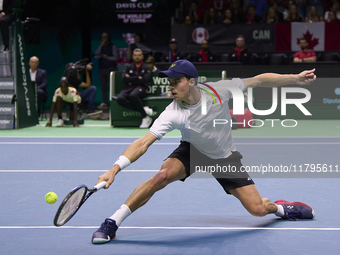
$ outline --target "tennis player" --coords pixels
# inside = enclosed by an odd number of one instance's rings
[[[264,216],[268,214],[275,214],[283,219],[313,219],[315,215],[313,209],[304,203],[279,200],[272,202],[267,198],[262,198],[248,174],[242,171],[241,154],[236,150],[232,138],[230,125],[219,125],[213,126],[213,119],[222,119],[230,121],[231,117],[228,106],[228,100],[232,97],[230,86],[236,87],[243,91],[247,88],[261,86],[272,87],[290,84],[307,84],[316,79],[315,70],[304,71],[295,75],[283,75],[271,73],[264,73],[252,78],[242,79],[223,80],[216,82],[210,82],[206,84],[214,88],[222,101],[216,106],[211,96],[205,96],[207,89],[203,90],[204,85],[197,83],[198,74],[194,65],[186,60],[178,60],[172,64],[168,70],[159,73],[159,77],[168,77],[173,100],[156,120],[146,135],[130,144],[110,170],[99,177],[98,182],[107,181],[106,188],[110,186],[114,180],[117,173],[142,156],[155,141],[161,139],[167,133],[175,129],[180,130],[182,136],[180,145],[169,156],[162,165],[160,171],[148,180],[140,184],[121,207],[110,217],[106,219],[92,236],[92,243],[97,244],[108,242],[114,238],[117,230],[123,220],[140,207],[144,205],[155,193],[175,181],[179,180],[183,181],[193,173],[197,166],[223,166],[227,169],[237,169],[237,171],[224,172],[212,174],[227,193],[236,197],[250,214],[257,216]],[[201,110],[203,98],[206,102],[205,105],[207,114],[203,116]]]

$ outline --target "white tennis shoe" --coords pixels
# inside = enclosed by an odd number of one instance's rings
[[[140,126],[138,127],[143,128],[149,128],[152,123],[153,119],[149,116],[146,116],[146,117],[142,119],[142,122]]]
[[[64,126],[64,121],[62,119],[58,119],[58,121],[56,125],[56,127],[60,127]]]

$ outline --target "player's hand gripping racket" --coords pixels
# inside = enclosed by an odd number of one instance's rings
[[[63,225],[69,221],[76,213],[82,205],[92,194],[106,186],[106,182],[104,181],[96,185],[95,185],[93,189],[88,189],[87,186],[83,185],[78,186],[73,189],[64,199],[59,207],[54,219],[54,225],[58,227]]]

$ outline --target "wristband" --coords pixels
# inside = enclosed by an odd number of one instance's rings
[[[114,164],[115,166],[115,164],[119,165],[121,170],[122,170],[127,167],[127,166],[131,164],[130,160],[125,156],[123,155],[122,154]]]

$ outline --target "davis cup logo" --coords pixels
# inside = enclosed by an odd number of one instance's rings
[[[203,27],[199,27],[197,28],[193,31],[192,36],[193,40],[198,44],[202,44],[200,43],[204,40],[208,40],[209,38],[209,32]]]

